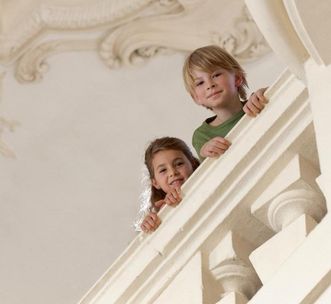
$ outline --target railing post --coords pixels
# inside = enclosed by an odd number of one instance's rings
[[[230,231],[209,255],[209,267],[214,277],[219,285],[219,297],[222,299],[218,302],[219,304],[228,303],[229,299],[225,300],[228,294],[232,294],[232,297],[236,303],[246,303],[256,292],[260,288],[261,283],[257,275],[248,258],[249,254],[255,249],[255,246],[232,231]]]
[[[277,234],[259,247],[250,255],[250,259],[261,280],[264,284],[270,279],[280,266],[298,247],[306,238],[306,237],[326,213],[325,200],[322,194],[318,188],[315,180],[319,176],[319,172],[313,165],[298,154],[293,156],[269,186],[251,207],[252,214],[267,226],[274,230]]]
[[[308,53],[298,37],[287,14],[287,12],[282,1],[278,0],[244,0],[253,18],[267,41],[273,50],[279,57],[299,79],[305,81],[305,74],[303,64],[308,59]]]

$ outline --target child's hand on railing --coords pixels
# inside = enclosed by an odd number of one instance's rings
[[[248,115],[252,117],[256,117],[264,108],[266,103],[268,103],[268,99],[264,96],[264,92],[268,89],[266,88],[262,88],[251,94],[251,95],[246,103],[243,108],[243,111]]]
[[[150,208],[150,212],[147,214],[142,223],[141,226],[140,226],[143,232],[148,233],[155,231],[159,226],[161,224],[161,220],[157,214],[162,207],[166,204],[170,206],[175,206],[179,203],[180,203],[182,199],[181,195],[181,191],[179,187],[175,187],[168,192],[163,200],[160,200],[154,203],[152,207]]]
[[[179,187],[178,187],[171,189],[166,195],[164,201],[167,205],[171,206],[175,206],[180,203],[182,199],[181,195],[181,191]]]
[[[220,137],[214,137],[207,142],[203,145],[200,151],[200,154],[203,158],[210,157],[216,158],[222,154],[224,154],[231,144],[227,139]]]
[[[144,219],[140,227],[141,227],[142,231],[146,233],[149,233],[155,231],[159,226],[161,222],[160,218],[158,216],[155,212],[149,212]]]

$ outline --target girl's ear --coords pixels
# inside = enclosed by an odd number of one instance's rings
[[[235,85],[236,87],[240,87],[242,85],[243,81],[243,75],[240,73],[236,73],[235,78]]]
[[[159,190],[160,189],[162,188],[160,186],[154,178],[152,178],[151,182],[152,180],[152,186]]]

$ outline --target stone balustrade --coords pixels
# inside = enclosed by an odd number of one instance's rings
[[[232,145],[228,152],[217,160],[207,159],[190,178],[183,187],[184,197],[183,202],[176,208],[167,207],[161,211],[162,224],[152,235],[140,234],[82,300],[80,304],[127,303],[245,303],[250,300],[273,273],[275,269],[267,269],[265,265],[277,246],[290,247],[275,263],[277,269],[288,255],[295,250],[326,212],[326,206],[324,197],[315,180],[320,174],[311,113],[306,86],[289,71],[285,71],[268,91],[270,101],[263,114],[254,119],[245,116],[229,136]],[[291,239],[291,233],[283,233],[299,220],[304,222],[297,224],[301,233],[297,238]]]

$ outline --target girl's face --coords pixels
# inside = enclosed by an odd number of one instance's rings
[[[179,188],[188,178],[193,172],[193,168],[191,163],[182,151],[176,150],[166,150],[157,152],[154,156],[153,155],[152,164],[154,175],[152,182],[153,186],[158,189],[162,189],[167,194],[171,189],[175,188]]]

